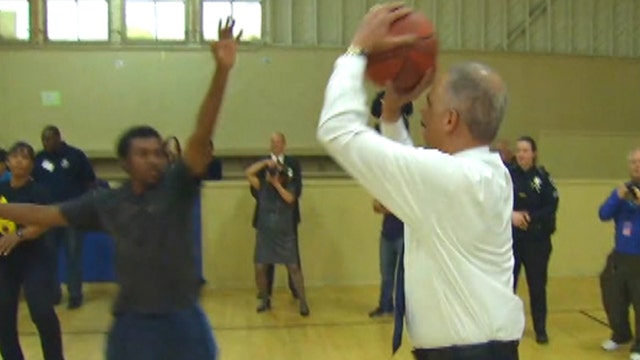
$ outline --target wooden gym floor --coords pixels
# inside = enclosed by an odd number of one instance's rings
[[[224,291],[207,289],[203,293],[202,304],[215,330],[215,336],[221,351],[220,358],[226,360],[265,359],[290,360],[391,359],[390,340],[392,329],[392,318],[373,320],[366,315],[376,304],[378,289],[374,286],[360,287],[334,287],[312,288],[307,291],[312,315],[304,319],[297,314],[297,305],[286,290],[279,289],[274,297],[272,313],[255,314],[255,290]],[[542,347],[535,343],[528,317],[525,335],[520,347],[521,360],[628,359],[628,347],[609,354],[599,349],[599,344],[610,335],[601,303],[597,278],[551,278],[548,289],[549,303],[548,330],[551,344]],[[111,285],[90,284],[86,286],[86,304],[77,311],[68,311],[64,305],[57,308],[62,327],[66,360],[94,360],[103,359],[104,338],[111,321],[109,310],[115,288]],[[20,338],[26,358],[30,360],[42,359],[37,332],[31,322],[25,305],[21,303],[19,319]],[[410,341],[405,338],[403,347],[393,359],[410,360]],[[520,293],[528,307],[524,278]]]

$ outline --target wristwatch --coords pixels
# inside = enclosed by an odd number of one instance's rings
[[[17,237],[21,240],[24,240],[24,234],[22,230],[23,229],[17,229],[15,233]]]
[[[357,46],[351,45],[346,49],[345,55],[350,56],[366,56],[366,51],[362,48]]]

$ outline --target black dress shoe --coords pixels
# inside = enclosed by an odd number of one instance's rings
[[[547,344],[549,343],[549,339],[547,334],[545,333],[539,333],[541,334],[536,334],[536,342],[539,344]]]
[[[74,298],[70,298],[68,304],[67,308],[70,310],[72,310],[77,309],[81,307],[83,303],[83,301],[82,297],[72,297]]]

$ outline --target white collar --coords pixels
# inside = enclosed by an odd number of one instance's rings
[[[484,146],[479,146],[466,149],[453,154],[453,156],[460,157],[472,157],[483,156],[487,154],[491,153],[490,149],[488,145],[482,145]]]

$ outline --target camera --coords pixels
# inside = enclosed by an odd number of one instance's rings
[[[276,176],[280,173],[280,169],[277,167],[268,167],[267,169],[267,173],[271,176]]]
[[[640,184],[633,182],[629,182],[625,184],[628,191],[630,195],[633,199],[638,199],[638,198],[634,189],[640,190]]]

